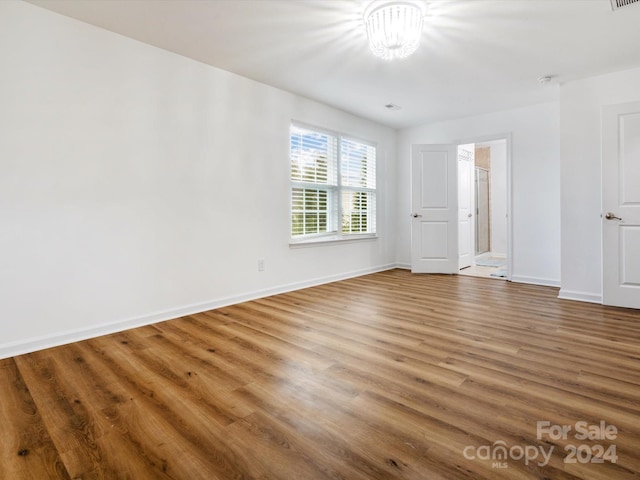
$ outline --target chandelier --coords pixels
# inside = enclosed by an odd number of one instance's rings
[[[419,45],[423,27],[423,18],[426,13],[426,4],[422,1],[382,1],[378,0],[371,3],[363,15],[369,41],[369,47],[376,56],[386,60],[400,59],[408,56],[415,52]]]

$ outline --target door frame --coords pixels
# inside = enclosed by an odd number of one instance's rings
[[[474,191],[475,153],[471,152],[472,157],[469,161],[470,165],[467,165],[468,171],[468,181],[466,186],[469,197],[465,203],[468,210],[467,221],[469,225],[469,233],[468,237],[465,241],[469,251],[469,264],[464,266],[460,265],[461,251],[460,247],[458,252],[459,262],[458,268],[459,270],[473,266],[473,261],[475,257],[475,241],[476,219],[475,209],[476,201],[474,197]],[[462,172],[461,165],[460,152],[462,145],[458,145],[457,149],[458,159],[458,170],[457,174],[458,178],[458,210],[460,215],[462,205],[460,195],[460,188],[464,187],[461,181]],[[459,241],[461,241],[463,236],[461,228],[461,218],[459,215],[458,222],[458,231]]]
[[[506,201],[507,217],[507,280],[511,282],[513,274],[513,212],[512,205],[513,201],[512,188],[512,132],[472,137],[467,137],[460,139],[455,139],[452,143],[460,145],[474,143],[472,144],[485,143],[503,140],[506,142],[506,166],[507,176],[506,180],[507,197]]]

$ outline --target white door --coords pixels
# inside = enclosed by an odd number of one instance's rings
[[[640,102],[607,106],[603,109],[602,190],[603,253],[603,304],[634,308],[640,308]]]
[[[474,190],[475,144],[458,146],[458,219],[459,225],[458,229],[459,241],[459,263],[458,268],[461,269],[472,266],[475,250],[475,239],[474,218],[473,214],[474,208]]]
[[[458,273],[458,250],[457,145],[412,145],[412,247],[412,273]]]

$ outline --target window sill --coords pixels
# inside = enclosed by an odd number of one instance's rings
[[[290,240],[289,245],[290,248],[295,248],[319,246],[340,244],[353,243],[365,241],[377,240],[379,235],[373,234],[366,234],[368,235],[347,236],[349,237],[334,236],[318,237],[310,239],[298,240]]]

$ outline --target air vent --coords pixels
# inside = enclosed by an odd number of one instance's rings
[[[611,0],[612,9],[615,10],[619,9],[623,7],[628,6],[635,3],[640,3],[640,0]]]
[[[391,111],[399,110],[402,108],[396,104],[390,103],[383,106],[389,110],[393,110]]]

